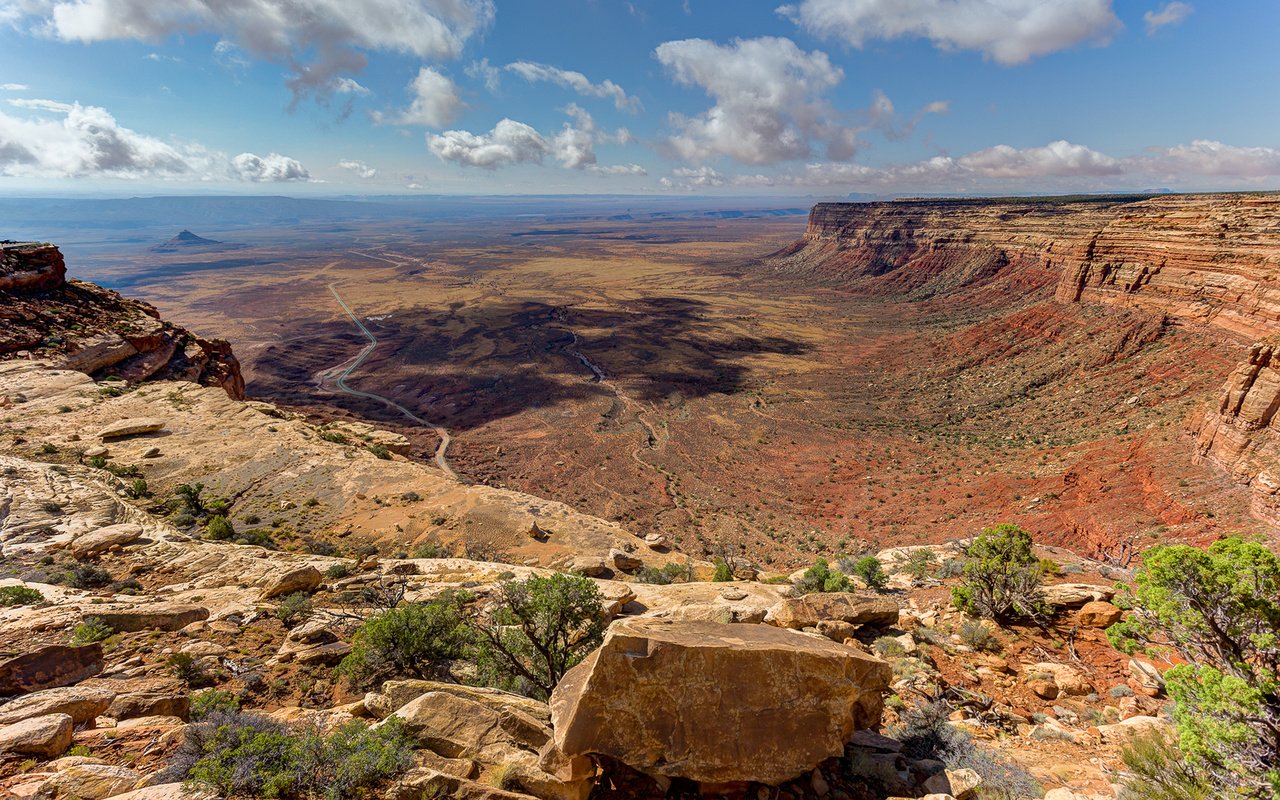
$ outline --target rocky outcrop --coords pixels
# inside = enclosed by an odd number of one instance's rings
[[[969,289],[996,281],[1011,289],[1052,291],[1058,301],[1100,303],[1133,307],[1205,323],[1243,337],[1261,338],[1280,327],[1280,283],[1275,269],[1280,263],[1280,196],[1273,194],[1236,194],[900,201],[873,203],[825,203],[814,206],[804,239],[765,262],[775,270],[867,292],[925,297]]]
[[[563,677],[551,698],[555,748],[564,758],[598,753],[647,774],[709,782],[749,781],[775,785],[813,769],[821,760],[841,754],[853,731],[879,725],[883,692],[890,681],[890,665],[833,642],[764,625],[732,625],[628,618],[612,625],[601,647]]]
[[[1222,386],[1217,403],[1206,411],[1198,432],[1197,457],[1223,469],[1237,482],[1251,488],[1251,512],[1274,525],[1280,525],[1280,422],[1275,415],[1280,405],[1280,337],[1273,336],[1253,345],[1246,360],[1238,365]]]
[[[34,648],[25,653],[0,662],[0,697],[36,691],[69,685],[97,674],[103,670],[103,648],[100,642],[82,646],[46,645]]]
[[[115,376],[133,382],[152,380],[184,380],[222,388],[232,397],[243,399],[245,387],[238,362],[226,341],[205,339],[161,319],[155,308],[90,283],[66,279],[66,268],[61,253],[54,245],[0,243],[0,359],[39,358],[98,377]]]

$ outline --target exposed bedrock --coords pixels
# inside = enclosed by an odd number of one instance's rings
[[[60,251],[54,245],[35,243],[0,243],[0,359],[37,358],[101,378],[115,376],[133,382],[148,380],[182,380],[223,388],[232,398],[243,399],[245,388],[239,364],[227,341],[206,339],[161,319],[155,308],[90,283],[66,279],[66,268]]]

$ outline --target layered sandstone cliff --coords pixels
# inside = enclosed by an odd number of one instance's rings
[[[781,272],[808,274],[820,281],[871,292],[927,296],[962,289],[1000,278],[1021,289],[1052,289],[1058,301],[1105,303],[1139,308],[1207,324],[1240,337],[1260,339],[1280,329],[1280,195],[1271,194],[1194,195],[903,201],[876,203],[830,203],[815,205],[803,240],[770,261]]]
[[[89,283],[67,279],[64,259],[56,246],[33,243],[1,243],[0,248],[0,359],[39,358],[98,377],[116,376],[132,382],[148,380],[184,380],[223,388],[232,398],[243,399],[245,387],[239,364],[226,341],[203,338],[163,320],[154,307]]]

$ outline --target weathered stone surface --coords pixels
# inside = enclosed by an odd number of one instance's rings
[[[76,725],[90,721],[106,711],[115,697],[115,692],[106,689],[77,686],[44,690],[23,696],[0,705],[0,725],[6,725],[35,717],[53,714],[68,714]]]
[[[1122,611],[1110,602],[1102,601],[1092,601],[1084,605],[1077,613],[1077,621],[1082,627],[1105,628],[1119,621],[1123,615]]]
[[[170,604],[156,603],[131,606],[105,606],[95,607],[85,614],[85,618],[97,618],[117,632],[134,632],[144,630],[177,631],[193,622],[205,620],[209,617],[209,610],[201,606],[185,604]]]
[[[70,744],[73,734],[74,724],[71,716],[67,714],[51,714],[21,721],[0,728],[0,753],[8,753],[53,758],[62,754]]]
[[[889,626],[897,623],[900,609],[896,601],[887,597],[861,595],[844,592],[832,593],[811,593],[798,598],[785,598],[770,609],[765,618],[766,622],[781,627],[795,629],[814,627],[821,621],[837,621],[855,625]]]
[[[366,707],[379,718],[384,718],[413,700],[429,692],[443,692],[476,702],[493,709],[514,708],[546,725],[550,724],[550,709],[546,704],[530,698],[486,687],[477,687],[426,680],[397,680],[384,682],[380,693],[366,696]]]
[[[82,646],[48,645],[35,648],[29,652],[0,662],[0,696],[30,692],[62,686],[78,682],[101,672],[104,664],[101,642]]]
[[[1165,682],[1160,670],[1150,663],[1133,658],[1128,663],[1128,667],[1131,677],[1131,686],[1142,693],[1149,696],[1155,696],[1164,690]]]
[[[106,426],[97,433],[98,438],[105,439],[119,438],[157,432],[163,429],[167,423],[163,418],[141,417],[121,420]]]
[[[516,709],[498,709],[470,699],[441,692],[428,692],[395,711],[390,717],[401,719],[407,734],[420,744],[447,758],[468,758],[499,764],[512,748],[530,750],[536,753],[551,736],[547,727]]]
[[[1044,586],[1045,601],[1051,606],[1068,607],[1080,607],[1090,602],[1103,601],[1110,601],[1115,594],[1115,589],[1111,587],[1092,584],[1070,583]]]
[[[502,790],[486,784],[462,778],[432,769],[425,769],[403,777],[384,794],[386,800],[420,800],[424,798],[449,798],[453,800],[529,800],[530,795]]]
[[[141,538],[143,531],[142,526],[132,523],[123,523],[105,527],[82,535],[73,540],[69,547],[71,554],[79,559],[97,555],[107,551],[114,547],[129,544]]]
[[[953,797],[957,800],[968,800],[974,796],[982,783],[982,778],[974,770],[965,768],[956,770],[947,769],[942,773],[931,777],[924,784],[925,789],[930,792]]]
[[[260,598],[264,600],[297,592],[310,592],[316,589],[323,581],[323,576],[314,566],[308,565],[285,572],[263,588]]]
[[[601,753],[646,773],[708,782],[747,781],[776,784],[811,770],[821,760],[841,753],[853,730],[877,725],[891,671],[886,663],[828,641],[761,625],[727,625],[647,619],[625,619],[612,625],[602,646],[565,676],[551,698],[556,748],[566,756]]]
[[[609,558],[615,568],[624,571],[628,571],[640,568],[644,564],[641,558],[620,549],[614,549],[610,551]]]
[[[601,577],[609,571],[608,563],[603,558],[596,556],[579,555],[574,557],[566,567],[568,571],[591,577]]]
[[[111,800],[214,800],[216,793],[178,783],[167,783],[149,786],[114,796]]]
[[[187,720],[190,709],[190,696],[185,693],[155,689],[132,692],[118,695],[106,710],[105,715],[118,720],[123,720],[154,716],[172,716]]]
[[[132,789],[144,776],[140,773],[124,767],[107,764],[85,764],[67,767],[41,786],[39,796],[43,800],[102,800],[119,795]]]

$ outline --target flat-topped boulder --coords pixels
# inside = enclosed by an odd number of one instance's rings
[[[841,754],[854,730],[878,726],[891,671],[887,663],[834,642],[765,625],[732,625],[652,619],[624,619],[610,627],[602,646],[566,674],[551,697],[555,749],[562,756],[605,755],[647,774],[709,782],[750,781],[775,785],[805,773],[825,759]]]
[[[94,607],[85,615],[86,619],[97,618],[116,632],[134,632],[143,630],[176,631],[191,623],[204,620],[209,617],[209,610],[199,605],[159,603],[124,606],[106,606]]]
[[[68,714],[76,725],[90,721],[106,711],[116,696],[115,692],[107,689],[76,686],[47,689],[23,696],[0,705],[0,725],[8,725],[28,719],[51,714]]]
[[[143,531],[142,526],[132,523],[122,523],[104,527],[81,535],[72,541],[68,549],[75,558],[83,558],[98,555],[119,546],[129,544],[141,538]]]
[[[120,420],[101,429],[97,434],[99,438],[105,440],[140,435],[157,432],[163,429],[167,423],[165,419],[153,417],[140,417]]]
[[[262,590],[259,598],[264,600],[298,592],[310,592],[316,589],[322,582],[324,576],[313,566],[307,565],[289,570],[273,578]]]
[[[1093,584],[1075,583],[1065,583],[1044,586],[1043,590],[1046,603],[1052,606],[1075,608],[1081,607],[1091,602],[1110,601],[1116,594],[1114,587]]]
[[[48,714],[0,727],[0,754],[6,753],[54,758],[66,751],[72,739],[74,727],[72,716],[65,714]]]
[[[817,592],[794,598],[784,598],[771,608],[764,620],[773,625],[797,630],[816,626],[821,622],[841,622],[853,625],[891,626],[897,623],[900,607],[896,601],[887,597],[841,592]]]
[[[73,684],[101,672],[104,666],[103,649],[101,643],[93,643],[82,646],[60,645],[47,645],[33,648],[28,652],[0,662],[0,696],[19,694]]]

